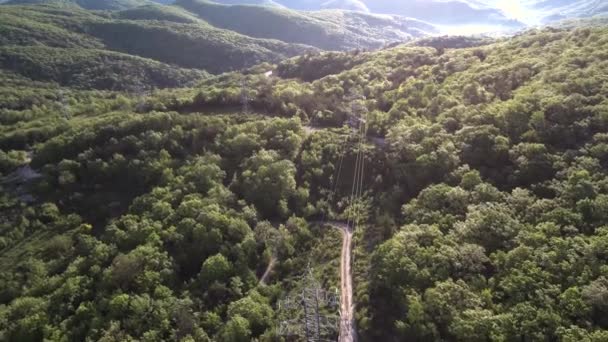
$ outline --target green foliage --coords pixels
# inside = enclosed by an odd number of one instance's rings
[[[105,33],[95,32],[99,40],[82,38],[84,30],[60,43],[68,10],[45,6],[43,10],[29,9],[14,26],[34,29],[21,46],[11,33],[2,55],[19,58],[33,67],[1,71],[0,107],[0,341],[104,341],[244,341],[278,339],[276,327],[286,314],[278,310],[277,301],[303,289],[298,277],[309,263],[326,289],[337,287],[340,232],[319,223],[362,208],[360,224],[354,233],[356,322],[361,340],[395,341],[605,341],[608,327],[608,137],[608,101],[605,84],[608,38],[607,28],[533,31],[486,45],[457,49],[402,45],[371,53],[313,54],[207,79],[194,88],[153,90],[147,94],[87,89],[110,73],[96,57],[102,54],[112,69],[116,59],[138,72],[130,74],[117,67],[113,82],[131,86],[151,83],[150,61],[96,49],[109,45]],[[167,31],[168,37],[204,23],[168,23],[180,20],[169,16],[162,21],[112,19],[117,13],[93,14],[75,9],[71,25],[145,36],[151,31]],[[355,107],[369,122],[369,134],[362,140],[346,125]],[[350,199],[357,156],[364,163],[362,201],[353,204]],[[32,46],[45,25],[59,25],[41,46]],[[249,114],[241,113],[242,83],[248,84]],[[80,65],[84,80],[69,78]],[[35,82],[24,75],[57,82]],[[165,75],[182,75],[173,66]],[[259,283],[266,269],[271,276]],[[28,177],[28,169],[40,175]]]
[[[291,44],[272,40],[258,40],[230,31],[216,28],[204,22],[196,23],[176,23],[152,21],[124,20],[115,20],[111,21],[98,21],[87,24],[87,32],[102,41],[108,49],[155,60],[170,64],[175,64],[182,67],[203,69],[213,73],[217,73],[247,67],[265,61],[276,61],[315,49],[300,45]]]
[[[19,166],[25,164],[27,158],[27,154],[23,151],[19,151],[13,150],[6,152],[0,150],[0,174],[7,174],[12,171]]]
[[[36,81],[53,82],[63,86],[87,89],[101,89],[126,90],[145,89],[151,87],[173,87],[190,83],[205,76],[205,72],[176,68],[154,61],[118,53],[99,50],[68,49],[41,47],[10,47],[0,49],[0,67],[13,71],[17,71],[22,75]]]
[[[273,311],[271,307],[265,302],[265,298],[256,292],[251,292],[249,296],[241,299],[230,304],[228,310],[228,315],[231,319],[235,319],[240,316],[246,319],[250,323],[251,329],[253,334],[257,335],[262,333],[271,326],[272,322]]]
[[[114,5],[104,1],[91,1],[91,3],[108,4],[108,9],[131,8],[124,11],[108,14],[86,11],[79,7],[54,4],[30,6],[2,6],[3,11],[0,15],[0,42],[5,47],[0,53],[0,68],[14,72],[34,80],[53,81],[65,86],[123,90],[133,90],[155,87],[170,87],[183,86],[207,76],[203,70],[215,73],[246,67],[265,61],[276,61],[315,49],[307,46],[267,39],[256,39],[227,30],[213,27],[193,14],[179,7],[152,5],[143,7]]]
[[[270,216],[276,213],[283,217],[288,214],[288,202],[295,192],[296,188],[295,174],[296,170],[292,162],[287,160],[279,160],[279,156],[276,152],[262,150],[252,157],[244,161],[244,170],[240,186],[243,190],[244,198],[256,205],[259,211],[266,216]]]
[[[346,50],[360,48],[376,48],[396,41],[400,42],[419,36],[423,32],[434,32],[435,28],[423,22],[407,18],[395,16],[383,16],[347,11],[337,11],[305,12],[267,6],[225,5],[203,0],[177,0],[176,5],[194,13],[202,19],[217,27],[231,30],[247,36],[266,39],[274,39],[286,42],[297,43],[315,47],[325,50]]]
[[[137,7],[151,3],[147,0],[107,0],[103,1],[91,0],[11,0],[6,3],[13,5],[34,4],[50,4],[62,6],[70,6],[77,5],[87,9],[96,10],[118,10]]]
[[[196,23],[201,21],[196,16],[178,7],[157,5],[147,5],[121,11],[115,14],[119,19],[136,20],[150,20],[167,21],[181,23]]]
[[[251,337],[251,333],[248,321],[244,318],[237,315],[230,320],[222,329],[220,336],[219,336],[221,340],[226,341],[244,342],[249,341]]]
[[[304,81],[309,82],[316,80],[331,74],[337,74],[365,61],[363,54],[354,53],[354,55],[339,53],[334,53],[330,52],[316,55],[309,54],[284,61],[279,64],[277,68],[278,77],[287,78],[298,78]]]
[[[225,281],[229,278],[231,271],[232,267],[229,262],[225,257],[220,254],[218,254],[208,258],[203,264],[201,270],[200,274],[202,279],[206,284],[210,284],[217,281]]]

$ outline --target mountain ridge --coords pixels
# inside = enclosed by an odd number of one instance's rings
[[[102,0],[104,1],[96,0],[9,0],[3,3],[9,5],[26,5],[45,4],[68,5],[74,4],[86,9],[93,10],[120,10],[139,7],[140,6],[154,4],[155,2],[151,0]]]
[[[0,14],[20,26],[0,39],[28,47],[0,46],[0,63],[17,54],[25,66],[22,75],[79,75],[76,84],[35,81],[0,68],[0,341],[180,341],[184,342],[305,340],[312,334],[302,327],[317,310],[324,314],[320,340],[338,340],[337,321],[355,319],[353,332],[360,341],[608,341],[608,94],[606,90],[608,55],[608,26],[534,29],[498,40],[437,38],[370,51],[308,53],[273,64],[268,63],[207,78],[188,88],[166,89],[89,89],[91,79],[103,80],[113,69],[116,83],[150,79],[112,59],[95,63],[90,54],[107,39],[87,36],[82,23],[152,26],[155,31],[159,22],[176,30],[192,24],[147,20],[114,20],[108,12],[2,7]],[[20,42],[22,27],[37,29]],[[68,42],[61,42],[62,30],[74,31]],[[319,307],[306,301],[321,292]],[[48,38],[38,33],[59,25]],[[43,72],[30,67],[35,60]],[[345,239],[335,227],[346,229]]]
[[[140,84],[148,79],[154,87],[177,87],[182,79],[185,85],[210,73],[215,74],[247,68],[264,62],[277,63],[287,58],[321,51],[378,48],[394,43],[405,42],[435,30],[433,26],[423,22],[395,16],[382,16],[351,11],[329,10],[314,12],[298,12],[293,10],[255,6],[229,6],[202,1],[182,0],[173,5],[164,5],[153,3],[116,10],[89,10],[82,8],[83,0],[65,1],[43,1],[33,5],[2,4],[0,15],[0,43],[8,48],[0,50],[0,60],[11,61],[2,64],[3,69],[22,74],[34,80],[44,80],[77,87],[115,88],[120,81],[95,81],[103,79],[102,75],[90,76],[85,68],[104,70],[106,59],[113,79],[120,79],[120,68],[125,68],[125,86],[132,87],[131,83]],[[64,72],[52,72],[56,69],[67,69],[70,54],[74,54],[74,77]],[[139,77],[128,72],[129,67],[147,76]],[[46,61],[37,54],[46,52],[51,60]],[[24,70],[39,70],[40,77]],[[229,18],[238,24],[230,26]],[[192,70],[192,77],[187,77],[188,70]]]
[[[496,0],[431,0],[427,1],[411,0],[356,0],[352,1],[331,1],[333,8],[350,9],[354,6],[365,12],[403,15],[426,21],[433,24],[446,26],[461,25],[488,25],[499,26],[512,31],[531,25],[544,24],[566,19],[595,16],[608,13],[608,5],[601,0],[526,0],[519,2],[507,2]],[[282,6],[290,8],[305,10],[316,10],[323,9],[328,2],[324,0],[276,0]],[[219,3],[252,3],[256,0],[213,0]]]
[[[192,0],[178,0],[173,4],[196,14],[202,19],[216,26],[259,38],[276,39],[310,45],[326,50],[337,50],[357,48],[376,48],[391,43],[391,40],[402,41],[418,36],[424,35],[425,30],[433,32],[434,26],[423,22],[396,16],[376,16],[347,11],[329,11],[299,12],[287,9],[245,5],[227,5],[217,4],[210,1]],[[345,21],[351,19],[359,22],[355,24],[345,25]],[[367,29],[376,31],[370,34],[365,33]],[[378,25],[370,25],[374,20],[378,21]],[[332,18],[331,13],[337,14]]]

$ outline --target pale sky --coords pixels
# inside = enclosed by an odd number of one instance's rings
[[[506,16],[512,19],[516,19],[524,23],[532,25],[538,23],[539,17],[539,13],[530,9],[526,7],[525,1],[517,0],[491,0],[487,2],[490,3],[504,12]]]
[[[523,6],[521,2],[516,0],[498,0],[495,5],[504,12],[508,16],[514,19],[518,19],[526,16],[526,11]]]
[[[543,15],[537,10],[532,9],[530,5],[539,0],[475,0],[478,2],[486,5],[492,8],[499,8],[509,19],[515,19],[525,24],[533,26],[539,24]],[[486,34],[493,33],[498,35],[503,34],[509,30],[504,27],[488,24],[470,24],[468,25],[454,25],[450,26],[440,25],[436,25],[443,34],[464,35],[482,33]]]

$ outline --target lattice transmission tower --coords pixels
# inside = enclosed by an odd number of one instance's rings
[[[242,114],[248,115],[249,113],[249,101],[251,100],[249,96],[249,90],[248,85],[246,79],[243,78],[241,81],[241,94]]]
[[[58,97],[60,109],[62,115],[64,119],[68,120],[71,118],[70,107],[68,100],[68,99],[65,94],[63,89],[60,89],[59,92]]]
[[[279,315],[292,318],[281,320],[277,330],[279,335],[289,338],[302,338],[309,342],[317,342],[334,341],[337,334],[339,320],[336,314],[339,299],[338,298],[337,290],[332,292],[324,290],[314,276],[311,269],[307,268],[302,280],[302,288],[286,299],[279,301],[278,306]]]

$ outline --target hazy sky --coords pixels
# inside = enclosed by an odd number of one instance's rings
[[[508,18],[516,19],[526,24],[533,25],[538,24],[543,14],[537,10],[533,9],[531,5],[539,1],[535,0],[486,0],[482,1],[490,5],[498,8],[502,10]]]
[[[530,12],[526,10],[524,6],[521,1],[515,0],[498,0],[495,2],[495,6],[502,10],[505,14],[514,19],[524,18],[530,15]]]
[[[500,9],[508,18],[517,20],[528,25],[535,25],[539,24],[543,14],[537,10],[533,9],[531,5],[540,0],[469,0],[470,3],[480,3],[491,7]],[[453,26],[447,26],[437,25],[443,33],[468,35],[469,34],[497,32],[496,33],[502,32],[504,30],[492,25],[477,24],[473,23],[473,24]]]

